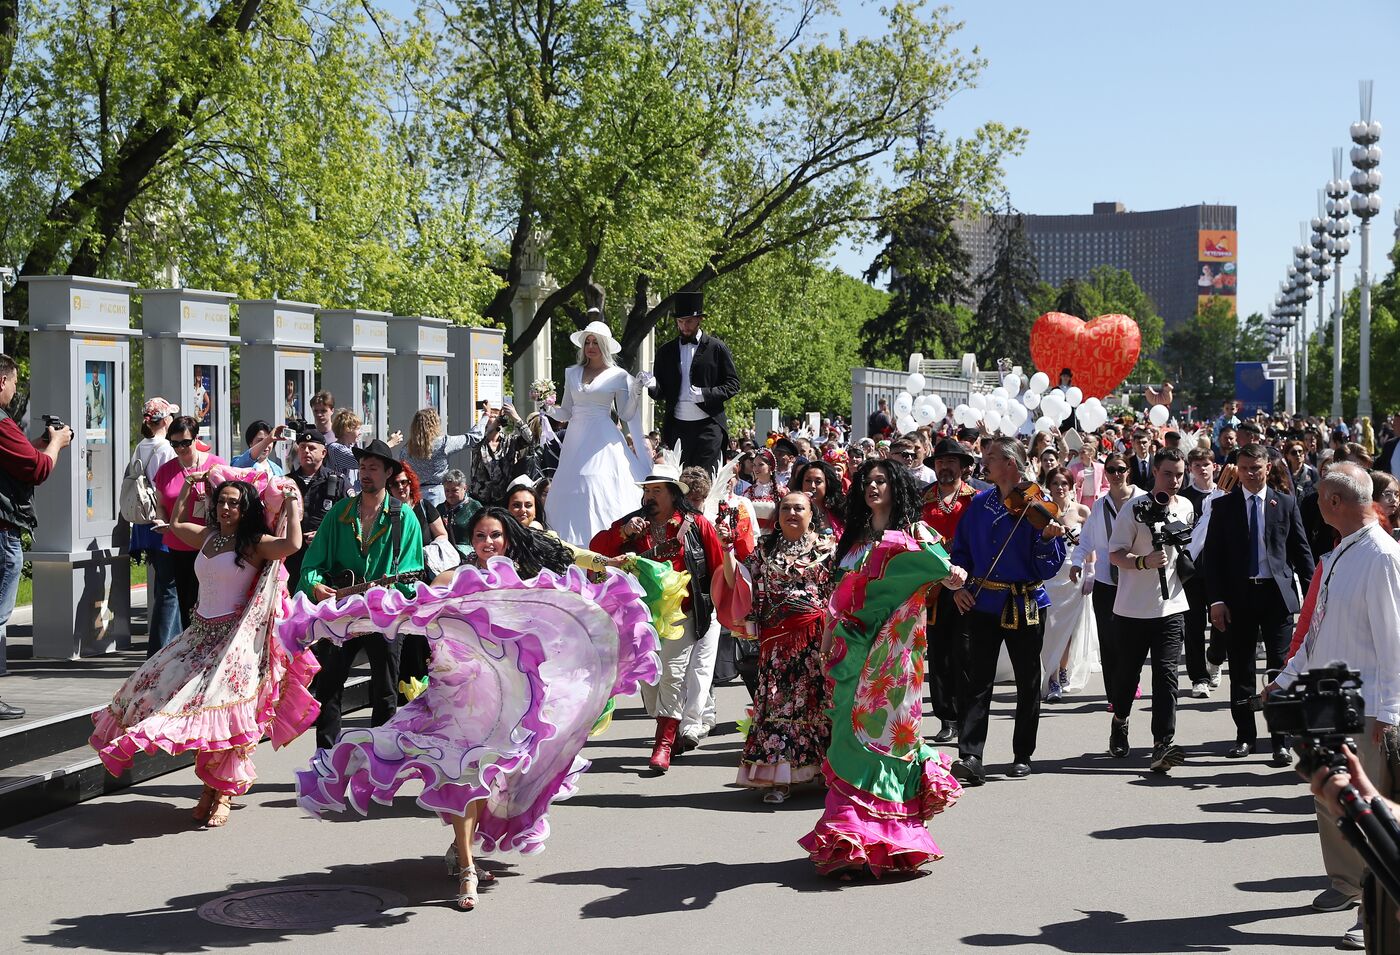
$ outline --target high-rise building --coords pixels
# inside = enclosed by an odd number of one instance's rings
[[[1035,255],[1041,280],[1057,286],[1070,278],[1087,278],[1095,267],[1105,265],[1128,271],[1152,300],[1169,328],[1188,319],[1205,299],[1227,295],[1233,307],[1236,292],[1237,256],[1236,207],[1204,204],[1164,210],[1130,212],[1119,202],[1094,203],[1092,215],[1022,215],[1025,231]],[[971,275],[974,279],[990,265],[995,257],[1000,215],[958,220],[954,226],[972,259]]]

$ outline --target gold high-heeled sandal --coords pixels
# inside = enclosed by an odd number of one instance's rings
[[[206,822],[206,828],[218,828],[223,827],[227,824],[231,810],[231,796],[224,794],[217,794]]]
[[[192,814],[195,820],[201,822],[206,822],[210,814],[216,796],[216,792],[212,787],[205,785],[202,790],[201,796]]]

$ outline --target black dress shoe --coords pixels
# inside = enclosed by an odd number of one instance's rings
[[[699,740],[694,737],[687,735],[681,735],[677,737],[674,749],[674,755],[678,756],[690,751],[697,749],[699,745]]]
[[[1237,759],[1247,757],[1253,753],[1254,747],[1252,743],[1240,741],[1236,743],[1228,750],[1226,754],[1228,758]]]
[[[1290,748],[1281,746],[1274,748],[1271,761],[1272,765],[1278,767],[1285,767],[1291,765],[1293,761],[1293,754]]]
[[[1031,767],[1029,761],[1019,760],[1013,763],[1007,774],[1009,778],[1021,778],[1028,777],[1031,773]]]
[[[953,776],[967,787],[981,786],[985,781],[985,773],[980,759],[975,756],[960,757],[953,762],[951,769]]]
[[[933,736],[931,741],[936,744],[942,744],[950,742],[956,739],[958,734],[957,725],[953,722],[943,720],[940,730]]]
[[[0,720],[10,720],[24,718],[26,711],[22,708],[8,704],[0,699]]]

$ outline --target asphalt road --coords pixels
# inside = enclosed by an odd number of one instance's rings
[[[1147,773],[1148,719],[1134,718],[1134,755],[1120,762],[1105,755],[1109,719],[1096,682],[1090,692],[1044,710],[1034,775],[1025,781],[1001,778],[1010,756],[1010,695],[998,693],[987,756],[992,779],[930,824],[946,856],[921,877],[838,886],[816,875],[795,843],[820,813],[821,795],[809,791],[776,808],[733,786],[739,742],[732,725],[748,698],[742,687],[721,688],[722,731],[660,778],[644,775],[651,725],[632,704],[586,752],[594,763],[575,798],[554,807],[547,851],[530,857],[502,856],[487,862],[501,877],[474,913],[457,913],[441,860],[451,832],[409,800],[328,821],[306,817],[293,802],[292,774],[312,753],[309,733],[284,752],[259,751],[261,781],[235,811],[226,830],[200,830],[188,818],[200,786],[189,770],[0,832],[0,950],[203,952],[242,947],[303,952],[584,952],[1041,951],[1117,953],[1284,952],[1331,948],[1353,917],[1308,910],[1311,895],[1324,887],[1310,798],[1294,772],[1271,769],[1262,756],[1235,762],[1223,757],[1232,732],[1223,686],[1210,701],[1183,699],[1178,735],[1189,761],[1165,780]],[[235,892],[328,885],[361,887],[357,893],[320,889],[305,917],[345,922],[337,907],[381,889],[403,898],[373,921],[304,928],[240,928],[208,921],[198,910]],[[268,918],[279,913],[255,901],[225,907],[236,917]]]

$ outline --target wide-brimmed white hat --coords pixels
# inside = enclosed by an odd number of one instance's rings
[[[654,484],[672,484],[679,488],[682,495],[689,494],[690,489],[687,483],[681,481],[681,469],[676,465],[668,463],[658,463],[653,465],[652,472],[644,479],[636,483],[642,487]]]
[[[600,345],[605,348],[610,355],[616,355],[621,352],[621,344],[615,340],[608,325],[601,321],[592,321],[585,328],[574,333],[570,337],[570,341],[577,347],[581,349],[586,338],[591,335],[595,337]]]

